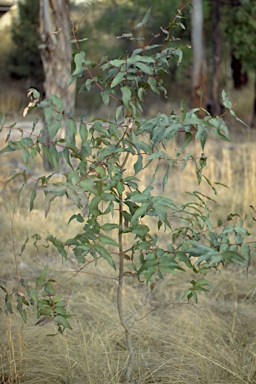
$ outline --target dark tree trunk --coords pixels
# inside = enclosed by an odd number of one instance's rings
[[[245,85],[248,83],[248,76],[246,72],[243,72],[242,68],[242,64],[240,60],[235,57],[235,52],[233,52],[231,58],[231,64],[233,79],[234,88],[236,89],[240,89]]]
[[[236,53],[233,49],[231,56],[231,63],[232,73],[234,88],[236,89],[240,89],[245,85],[248,83],[248,77],[247,73],[242,70],[242,62],[236,57]],[[239,0],[233,0],[232,2],[232,6],[235,7],[240,7],[241,5],[241,1]]]

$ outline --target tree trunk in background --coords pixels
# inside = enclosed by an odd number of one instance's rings
[[[69,8],[68,9],[69,1],[67,0],[41,0],[40,7],[40,31],[42,42],[42,48],[41,52],[45,76],[45,81],[44,86],[46,97],[50,94],[53,94],[59,97],[63,100],[64,106],[66,112],[73,112],[75,105],[75,86],[74,82],[71,86],[67,87],[67,83],[71,73],[72,49],[70,41],[71,39],[71,28]]]
[[[74,111],[75,105],[75,93],[76,85],[74,83],[67,87],[67,83],[71,73],[72,48],[70,43],[71,37],[71,28],[69,8],[69,0],[40,0],[40,32],[42,43],[40,47],[45,77],[44,88],[46,99],[51,93],[61,98],[63,102],[65,112],[69,113]],[[45,168],[49,170],[49,165],[47,160],[45,160]]]
[[[220,5],[219,1],[214,0],[213,3],[213,25],[212,23],[213,29],[212,33],[213,51],[213,66],[212,81],[211,98],[212,102],[211,107],[211,113],[213,114],[220,115],[221,111],[220,96],[220,86],[221,64],[221,42],[220,21],[221,17],[220,10]]]
[[[248,83],[248,77],[247,73],[243,71],[242,67],[242,63],[241,60],[237,59],[235,55],[235,51],[234,50],[231,56],[231,63],[232,73],[234,88],[236,89],[240,89],[245,85]]]
[[[254,76],[255,74],[254,85],[254,101],[253,112],[252,125],[251,123],[252,127],[252,128],[256,128],[256,71],[255,69]]]
[[[192,0],[193,10],[191,16],[191,38],[193,54],[192,82],[192,107],[201,107],[205,108],[206,104],[207,77],[206,72],[206,65],[204,45],[203,38],[203,9],[202,0]],[[202,111],[199,115],[204,116]]]

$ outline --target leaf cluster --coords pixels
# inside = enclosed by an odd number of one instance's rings
[[[52,279],[47,279],[48,267],[46,266],[38,277],[36,278],[34,287],[28,283],[29,282],[21,278],[21,287],[25,289],[26,295],[18,289],[13,289],[12,293],[8,293],[5,287],[0,286],[5,293],[5,297],[4,312],[7,314],[13,314],[13,300],[16,300],[16,308],[24,322],[26,323],[27,319],[27,313],[25,307],[33,306],[36,315],[37,321],[36,325],[49,322],[53,322],[57,326],[58,332],[62,334],[65,329],[72,329],[68,319],[71,315],[67,314],[65,306],[67,305],[56,295],[54,284],[55,285],[56,281]]]

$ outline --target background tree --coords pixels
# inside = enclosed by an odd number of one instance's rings
[[[211,113],[219,115],[221,111],[220,98],[220,92],[221,70],[221,30],[220,26],[221,16],[221,3],[217,0],[212,1],[212,63],[213,61],[211,88]]]
[[[40,43],[39,26],[39,0],[25,0],[17,2],[18,12],[17,18],[14,21],[11,30],[12,40],[14,44],[14,48],[10,54],[7,66],[10,76],[14,79],[26,79],[28,87],[32,85],[41,89],[42,84],[44,80],[44,75],[41,57],[38,47]]]
[[[238,1],[233,1],[232,7],[229,7],[229,12],[226,21],[227,21],[226,32],[234,58],[241,62],[243,71],[252,71],[256,74],[256,46],[255,42],[256,28],[256,3],[252,0],[244,1],[246,0],[242,0]],[[256,78],[255,80],[254,104],[253,113],[252,126],[256,126]]]
[[[193,107],[206,107],[206,102],[207,84],[205,50],[204,46],[203,25],[203,5],[202,0],[192,0],[193,10],[191,16],[191,40],[193,52],[192,82],[192,103]]]
[[[42,42],[40,46],[45,77],[44,88],[46,97],[54,95],[62,99],[63,107],[68,114],[74,112],[75,106],[75,97],[76,83],[71,84],[68,88],[68,81],[71,74],[72,47],[71,44],[71,26],[68,0],[41,0],[40,3],[40,30]],[[51,166],[48,160],[49,156],[46,151],[44,154],[44,163],[45,169],[51,169]],[[48,121],[46,117],[45,124],[45,140],[49,141],[48,125],[51,120],[50,116]],[[65,127],[63,127],[61,134],[63,137],[65,133]]]
[[[68,112],[73,112],[75,105],[75,84],[68,87],[67,86],[71,71],[72,48],[71,43],[71,26],[68,0],[41,0],[40,3],[40,31],[42,43],[40,47],[45,76],[44,89],[47,98],[51,93],[59,97],[63,100],[65,110]]]

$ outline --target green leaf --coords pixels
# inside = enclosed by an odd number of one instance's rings
[[[150,268],[155,267],[159,265],[159,262],[157,258],[153,259],[145,260],[142,264],[142,265],[138,271],[138,275],[139,275],[144,271],[148,270]]]
[[[142,20],[142,21],[135,26],[136,30],[138,28],[140,28],[145,25],[148,21],[151,13],[151,6],[147,11]]]
[[[27,148],[25,148],[22,152],[22,157],[26,165],[27,163],[28,165],[28,162],[30,158],[30,154]]]
[[[229,100],[228,98],[225,90],[223,90],[222,93],[222,97],[223,105],[227,108],[229,109],[232,108],[232,104]]]
[[[84,218],[80,215],[82,214],[73,214],[69,219],[68,224],[73,220],[75,219],[80,223],[84,222]]]
[[[126,86],[120,88],[122,93],[122,100],[126,108],[129,109],[129,103],[131,100],[131,95],[132,95],[130,87]]]
[[[13,314],[13,311],[11,302],[9,301],[10,295],[7,295],[5,300],[5,304],[4,306],[6,314],[8,312],[11,314]],[[7,298],[8,296],[8,300]]]
[[[39,287],[43,287],[45,285],[46,281],[46,279],[48,271],[48,266],[45,266],[44,270],[41,273],[39,277],[37,277],[36,281],[36,285]]]
[[[192,265],[190,260],[188,256],[187,256],[185,252],[180,251],[176,251],[178,252],[175,252],[175,254],[178,258],[181,261],[185,263],[188,268],[193,268],[193,265]]]
[[[71,146],[76,147],[75,138],[77,132],[77,128],[76,123],[73,119],[68,119],[66,122],[66,142],[68,146]]]
[[[72,327],[71,326],[65,317],[60,315],[58,315],[54,317],[54,323],[55,323],[64,327],[64,329],[66,328],[72,330]]]
[[[21,317],[25,324],[27,321],[27,315],[25,310],[21,307],[18,307],[17,305],[17,309],[20,314]]]
[[[143,152],[151,154],[152,152],[152,148],[149,144],[144,141],[140,140],[138,140],[137,136],[132,131],[132,142],[133,142],[135,146],[138,151],[142,150]]]
[[[21,250],[19,255],[20,257],[26,248],[26,245],[29,240],[28,234],[25,241],[26,242],[22,245]]]
[[[242,245],[241,249],[241,253],[243,257],[244,257],[248,264],[249,264],[250,260],[250,246],[246,243],[244,242]]]
[[[48,97],[48,100],[54,105],[55,109],[57,109],[58,112],[62,112],[63,110],[63,102],[60,98],[55,95],[50,94]]]
[[[63,151],[62,150],[62,155],[65,160],[72,170],[73,169],[74,169],[72,164],[70,160],[70,156],[71,152],[69,151],[68,147],[65,147]]]
[[[88,177],[89,178],[84,179],[79,182],[79,185],[85,190],[83,191],[89,192],[95,195],[99,195],[99,192],[95,186],[93,181]]]
[[[48,241],[52,242],[53,246],[57,249],[61,256],[66,260],[67,258],[67,253],[64,247],[64,243],[62,242],[58,239],[51,235],[49,235],[46,237],[46,241]]]
[[[111,84],[111,88],[113,88],[117,86],[119,84],[124,80],[126,76],[126,72],[119,72],[115,77],[112,82]]]
[[[26,91],[28,92],[26,93],[31,95],[31,93],[34,99],[38,99],[40,98],[40,94],[39,91],[33,88],[30,88]]]
[[[14,148],[9,144],[7,146],[0,151],[0,154],[3,154],[7,152],[11,152],[17,150]]]
[[[53,296],[55,293],[55,291],[52,285],[48,283],[46,283],[44,287],[44,291]]]
[[[160,264],[159,266],[159,270],[163,273],[166,273],[177,274],[177,271],[174,269],[177,269],[177,266],[173,266],[163,265]]]
[[[81,121],[79,128],[79,132],[82,142],[83,145],[87,140],[88,136],[88,132],[87,125],[82,122]]]
[[[234,230],[236,233],[240,233],[246,236],[249,236],[250,234],[246,229],[240,226],[236,226],[235,225]]]
[[[175,56],[178,56],[177,66],[179,66],[179,65],[182,61],[183,55],[183,51],[180,49],[175,49],[173,53],[174,53]]]
[[[98,238],[99,241],[103,244],[107,244],[112,245],[118,247],[119,247],[118,243],[116,241],[109,237],[104,235],[100,234]]]
[[[100,93],[102,98],[103,103],[107,106],[109,105],[110,97],[110,92],[109,90],[105,90]]]
[[[102,225],[102,230],[106,231],[110,231],[114,229],[121,229],[121,228],[118,224],[110,223],[106,223]]]
[[[136,234],[137,235],[142,238],[150,231],[148,226],[146,225],[139,224],[132,227],[132,233]]]
[[[97,195],[96,196],[95,195],[89,204],[89,210],[90,214],[94,215],[95,216],[101,215],[100,214],[101,212],[99,211],[98,206],[101,201],[101,196]]]
[[[126,63],[126,60],[113,59],[115,60],[110,60],[109,63],[113,66],[119,68],[124,64]]]
[[[116,186],[117,191],[120,195],[121,194],[124,192],[125,188],[123,183],[122,182],[118,182]],[[113,202],[113,199],[112,200]]]
[[[85,60],[85,52],[81,51],[82,52],[77,53],[74,58],[75,65],[75,69],[68,81],[67,86],[68,84],[68,86],[74,82],[76,78],[81,77],[85,69],[83,65]]]
[[[31,300],[31,304],[37,308],[38,298],[38,290],[33,288],[30,286],[28,286],[27,289],[28,296],[29,296]]]
[[[143,159],[141,155],[138,155],[138,158],[135,164],[134,163],[134,167],[135,175],[136,175],[140,172],[143,167],[142,159],[143,161]]]
[[[157,86],[157,82],[154,77],[149,77],[147,81],[147,82],[149,85],[152,91],[158,94],[160,94],[160,92]]]
[[[107,260],[112,268],[116,270],[116,268],[112,257],[108,251],[103,247],[97,244],[96,243],[94,247],[95,249],[103,258]]]
[[[119,106],[116,110],[115,118],[117,122],[118,121],[121,114],[123,114],[124,109],[123,106],[123,105]]]
[[[155,63],[155,61],[152,57],[148,56],[143,56],[135,54],[132,54],[132,56],[128,58],[127,63],[129,65],[133,65],[137,63],[137,62],[148,63]]]
[[[150,204],[146,202],[147,203],[143,203],[141,206],[136,209],[134,215],[132,217],[131,222],[131,226],[133,226],[141,216],[145,215]]]
[[[137,62],[135,63],[136,67],[137,67],[144,73],[148,75],[152,75],[154,74],[154,70],[153,67],[151,67],[145,64],[140,62]]]
[[[87,91],[90,91],[91,89],[92,84],[96,82],[97,80],[98,82],[98,78],[96,77],[91,78],[87,79],[85,83],[85,87]],[[80,87],[79,93],[82,93],[82,91]]]

